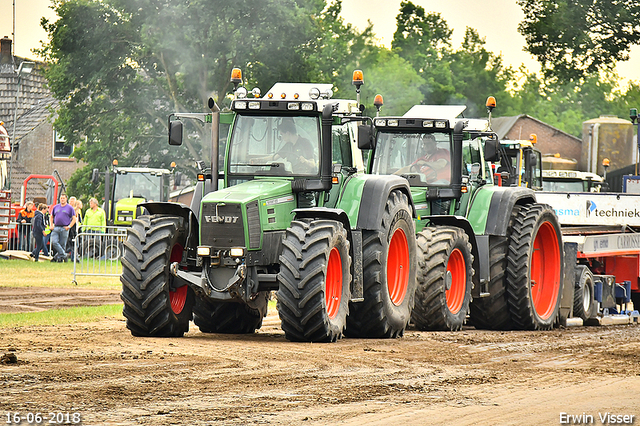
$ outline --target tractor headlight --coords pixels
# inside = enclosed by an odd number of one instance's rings
[[[230,251],[230,256],[235,257],[240,257],[244,256],[244,248],[240,247],[241,248],[231,248]]]
[[[375,126],[379,127],[386,126],[387,123],[385,119],[376,119],[375,122]]]
[[[399,124],[398,120],[396,119],[392,119],[388,120],[388,126],[393,126],[397,127]]]
[[[211,250],[212,249],[208,246],[198,246],[197,249],[197,255],[203,257],[210,256]]]
[[[249,109],[260,109],[260,102],[256,101],[250,101],[248,104]]]

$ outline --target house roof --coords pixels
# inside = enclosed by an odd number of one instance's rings
[[[527,118],[553,130],[555,132],[560,133],[581,143],[583,141],[575,136],[565,132],[550,125],[542,121],[530,116],[526,114],[522,114],[517,116],[497,117],[492,119],[491,124],[492,124],[492,128],[498,135],[499,139],[503,139],[521,118]]]
[[[18,118],[17,123],[14,143],[19,144],[22,138],[34,129],[41,123],[46,120],[51,116],[53,110],[57,109],[58,103],[54,98],[46,98],[41,100],[37,105]],[[13,129],[8,130],[11,136]]]

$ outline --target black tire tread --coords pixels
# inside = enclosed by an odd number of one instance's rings
[[[415,278],[410,276],[407,292],[408,302],[408,310],[404,324],[399,324],[395,321],[391,321],[391,314],[386,312],[384,298],[390,299],[386,285],[386,263],[384,259],[384,251],[386,234],[381,232],[364,230],[363,235],[363,257],[364,301],[350,304],[350,315],[347,319],[347,335],[351,337],[382,338],[394,338],[401,337],[410,320],[411,313],[415,304]],[[391,226],[393,218],[391,213],[399,209],[405,209],[411,218],[409,203],[407,195],[398,190],[390,192],[381,221],[382,229],[388,230]],[[408,243],[413,245],[412,235],[407,235]],[[415,264],[412,269],[416,270]]]
[[[533,204],[525,206],[515,206],[513,212],[514,218],[513,227],[509,241],[509,250],[507,256],[507,299],[514,329],[529,330],[527,329],[544,330],[552,329],[558,311],[547,321],[542,321],[538,319],[531,297],[529,278],[530,259],[529,255],[531,246],[534,242],[533,235],[538,217],[548,211],[554,212],[550,206],[543,204]],[[558,305],[561,296],[559,293],[558,298]]]
[[[196,302],[194,308],[194,322],[202,332],[207,333],[236,334],[249,334],[260,328],[267,309],[268,296],[269,292],[261,292],[256,295],[255,307],[252,307],[245,303],[241,302],[218,302],[196,297]]]
[[[448,226],[432,226],[417,234],[418,254],[418,287],[416,293],[417,302],[412,314],[413,323],[419,330],[439,330],[456,331],[461,329],[464,324],[471,297],[473,269],[471,267],[473,260],[472,249],[468,236],[462,229]],[[465,302],[462,307],[459,315],[453,316],[448,308],[445,293],[445,289],[447,265],[450,253],[458,238],[463,239],[470,257],[470,261],[467,266],[469,270],[467,278],[468,287],[466,291]]]
[[[280,257],[281,268],[278,275],[279,289],[277,293],[277,305],[282,327],[286,338],[292,341],[317,342],[336,341],[342,337],[348,313],[348,290],[346,301],[340,302],[343,306],[334,320],[330,319],[326,312],[324,286],[326,278],[326,267],[332,247],[332,241],[342,238],[346,244],[347,262],[347,270],[350,271],[349,243],[346,230],[340,222],[329,220],[300,221],[295,219],[286,231],[282,253]],[[352,276],[347,271],[347,276],[342,285],[349,287]]]
[[[134,221],[129,231],[122,260],[123,271],[120,279],[123,284],[121,298],[124,303],[123,314],[126,318],[126,325],[134,336],[179,337],[188,331],[194,292],[188,288],[187,301],[182,312],[178,316],[172,311],[169,296],[169,257],[173,242],[180,238],[181,226],[179,218],[164,216],[158,217],[142,216]]]

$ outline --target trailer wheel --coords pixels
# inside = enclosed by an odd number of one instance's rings
[[[633,292],[632,290],[631,296],[631,300],[633,305],[633,309],[637,311],[640,311],[640,292]]]
[[[199,328],[201,332],[208,333],[237,334],[247,334],[252,333],[261,327],[263,319],[267,312],[267,308],[269,292],[263,291],[257,294],[254,300],[249,303],[235,302],[219,302],[197,297],[194,308],[194,322]]]
[[[385,338],[401,337],[410,320],[415,301],[416,281],[416,257],[415,228],[407,195],[396,189],[389,194],[381,220],[382,232],[374,231],[363,231],[363,255],[364,301],[350,304],[350,314],[347,320],[346,335],[352,337]]]
[[[465,321],[471,299],[473,268],[472,269],[473,257],[468,236],[462,229],[445,226],[433,226],[417,234],[418,252],[418,288],[416,292],[417,303],[412,314],[412,320],[416,327],[422,330],[448,330],[453,331],[461,329]]]
[[[292,341],[331,342],[341,338],[346,325],[349,308],[351,273],[351,259],[349,255],[349,242],[346,231],[342,223],[332,220],[294,221],[287,230],[280,259],[281,267],[278,275],[279,289],[277,293],[277,305],[282,327],[286,338]]]
[[[194,300],[193,290],[186,286],[172,289],[170,283],[170,263],[181,261],[186,237],[181,218],[168,216],[144,216],[134,220],[125,243],[125,251],[122,261],[123,271],[120,279],[123,285],[121,297],[124,303],[123,313],[127,320],[126,325],[134,336],[172,337],[181,337],[189,328]]]
[[[489,236],[490,279],[488,289],[489,296],[477,298],[473,299],[470,305],[470,323],[478,329],[501,330],[510,328],[511,320],[508,304],[505,281],[506,269],[506,257],[508,249],[508,241],[507,237]]]
[[[533,204],[528,206],[515,206],[513,213],[513,226],[509,241],[509,251],[507,255],[507,298],[514,328],[519,329],[548,329],[552,328],[557,316],[562,291],[563,257],[562,241],[559,224],[553,209],[549,205]]]
[[[574,291],[573,316],[581,318],[585,322],[596,314],[594,312],[595,305],[594,300],[594,282],[593,275],[587,267],[583,265],[579,265],[576,269],[575,277],[576,283]]]

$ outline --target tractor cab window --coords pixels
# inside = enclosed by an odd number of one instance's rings
[[[387,174],[410,175],[412,184],[417,186],[424,185],[445,186],[450,184],[451,178],[451,137],[449,133],[398,133],[378,132],[376,147],[373,162],[373,173],[382,175]]]
[[[319,116],[274,116],[252,115],[237,115],[230,141],[228,166],[230,174],[254,176],[318,176],[320,168],[319,162],[320,144],[320,129]]]
[[[345,124],[343,125],[334,125],[332,128],[332,163],[350,167],[352,166],[352,160],[351,141],[349,133],[349,127]]]
[[[116,176],[114,187],[114,200],[118,201],[125,198],[142,198],[148,201],[163,201],[162,190],[162,181],[163,177],[161,174],[149,173],[135,173],[119,172]]]

